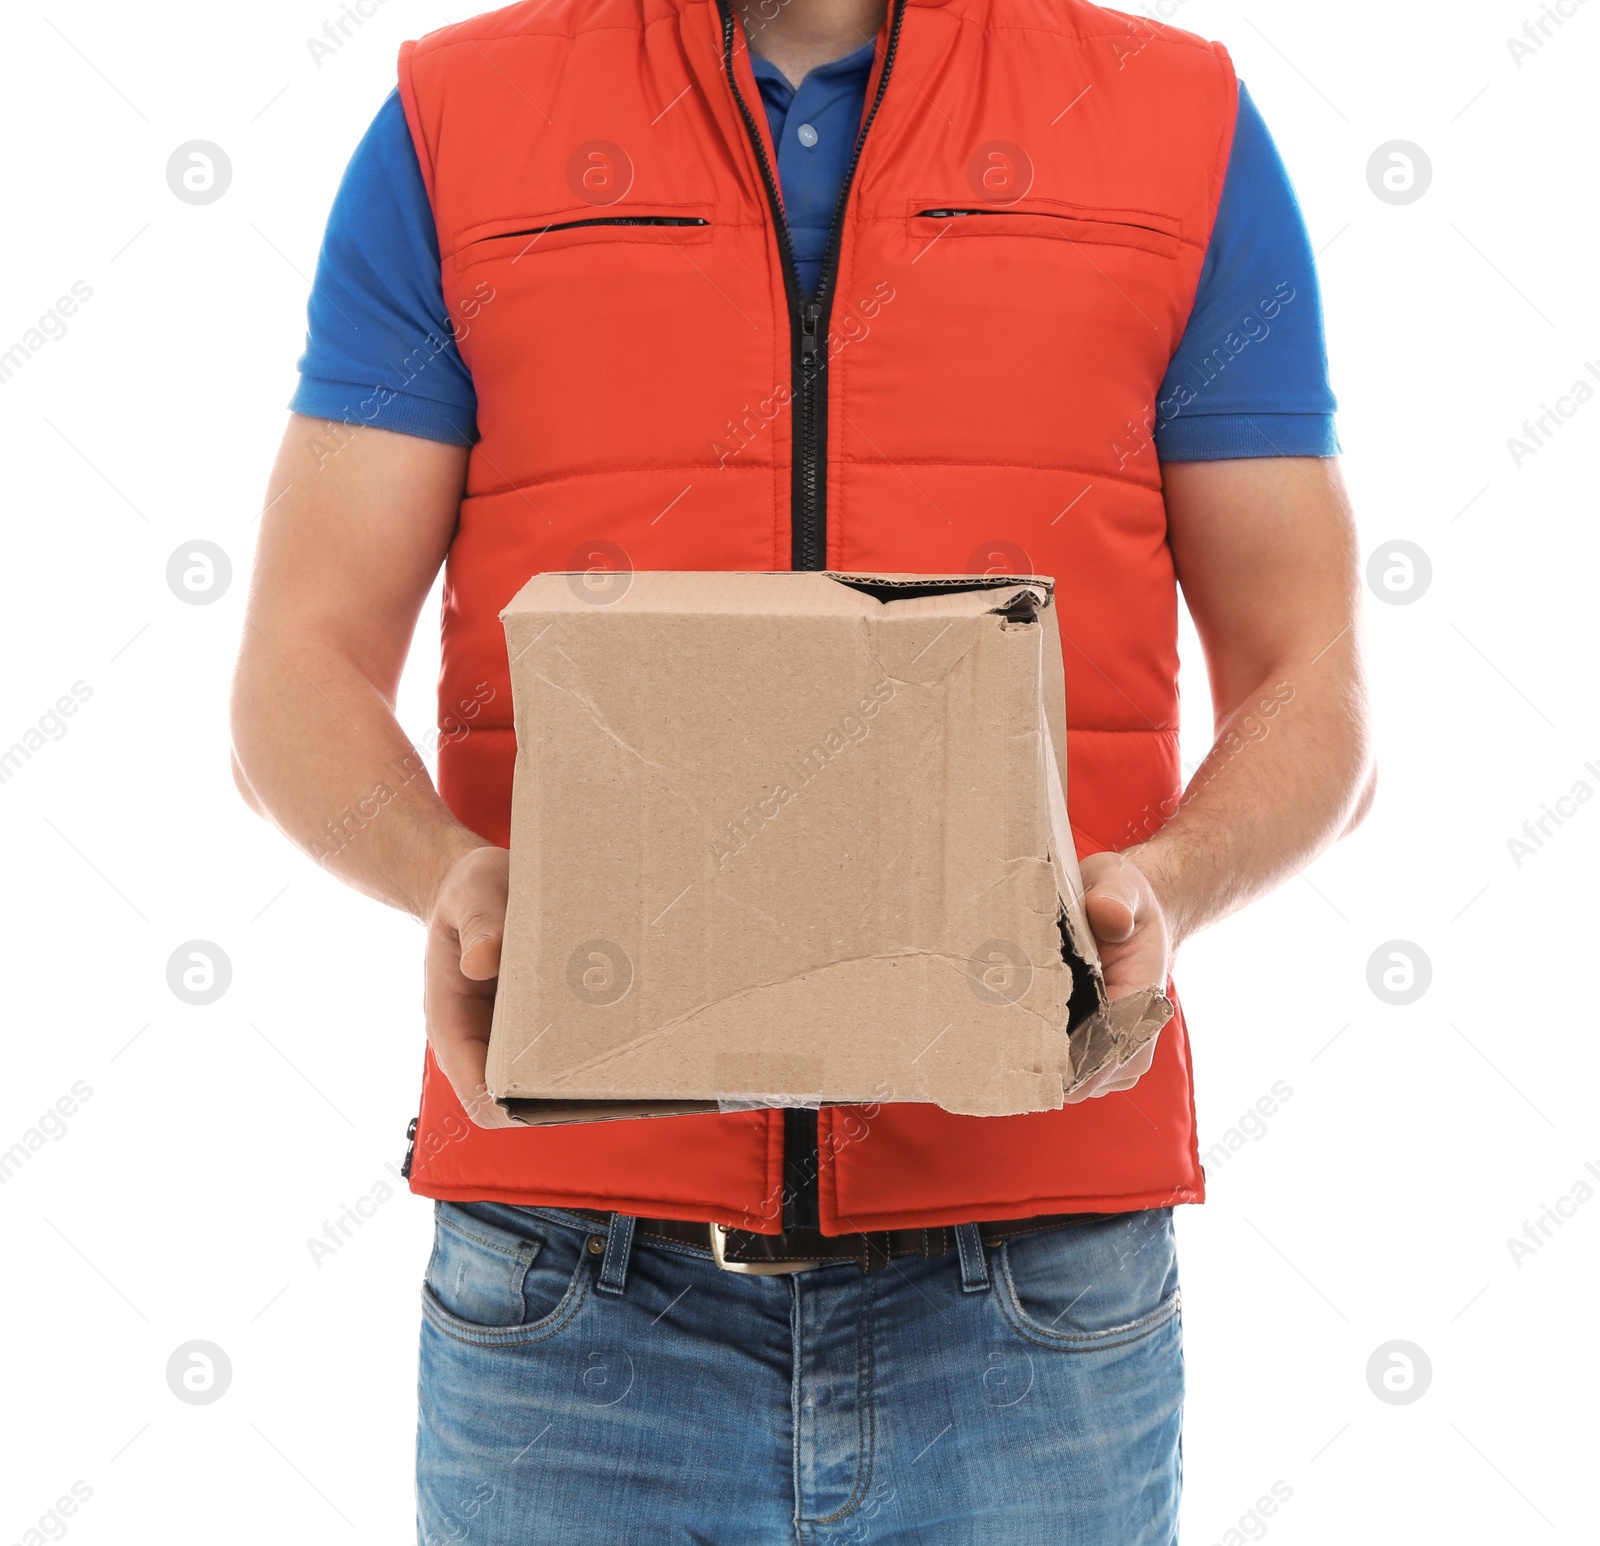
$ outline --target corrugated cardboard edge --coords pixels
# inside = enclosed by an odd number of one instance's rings
[[[610,1102],[591,1100],[568,1101],[514,1097],[496,1099],[496,1104],[519,1125],[534,1127],[558,1126],[653,1117],[717,1114],[721,1109],[716,1101],[622,1101]]]

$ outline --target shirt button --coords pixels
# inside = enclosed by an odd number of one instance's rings
[[[817,144],[819,136],[814,126],[808,123],[804,123],[799,126],[797,133],[800,143],[807,148],[813,147]]]

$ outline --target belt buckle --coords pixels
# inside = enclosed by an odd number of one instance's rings
[[[725,1240],[728,1232],[725,1227],[712,1222],[709,1226],[712,1253],[716,1265],[721,1269],[729,1272],[760,1276],[787,1275],[823,1265],[820,1260],[809,1260],[776,1262],[743,1262],[729,1260],[725,1254]]]

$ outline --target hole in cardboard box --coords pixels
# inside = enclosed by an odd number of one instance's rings
[[[1037,624],[1042,598],[1032,589],[1024,589],[1017,592],[1006,605],[991,609],[993,614],[1003,618],[1002,627]]]
[[[1001,588],[1034,582],[1034,576],[966,576],[918,578],[901,580],[830,573],[830,579],[871,596],[882,603],[932,596]]]
[[[1100,993],[1093,970],[1074,945],[1068,926],[1066,913],[1063,909],[1058,915],[1058,925],[1062,942],[1062,955],[1072,974],[1072,988],[1068,1005],[1068,1032],[1073,1031],[1100,1008]]]

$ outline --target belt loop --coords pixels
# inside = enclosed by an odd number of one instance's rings
[[[979,1226],[973,1223],[955,1225],[955,1239],[960,1262],[963,1291],[967,1293],[985,1292],[990,1287],[986,1256]]]
[[[622,1295],[625,1286],[636,1221],[636,1217],[614,1212],[611,1216],[606,1237],[605,1251],[596,1287],[599,1291],[618,1296]]]

